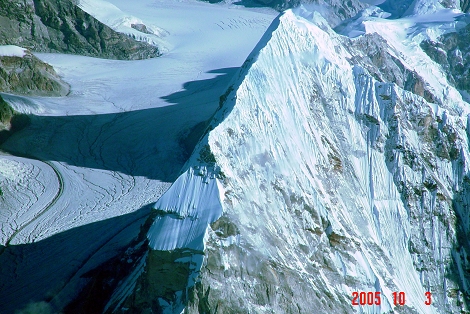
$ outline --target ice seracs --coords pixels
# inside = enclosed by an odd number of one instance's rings
[[[157,202],[154,206],[160,213],[155,220],[148,233],[149,245],[154,250],[171,250],[185,248],[202,251],[204,248],[204,243],[203,239],[209,224],[214,222],[222,215],[222,210],[223,188],[214,173],[208,173],[207,168],[197,169],[190,168],[181,175],[179,177],[170,188]]]

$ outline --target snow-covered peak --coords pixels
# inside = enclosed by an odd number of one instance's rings
[[[381,313],[397,311],[392,296],[393,292],[400,291],[406,294],[406,313],[433,313],[457,310],[463,306],[459,298],[467,286],[449,278],[451,274],[466,281],[461,269],[468,266],[451,266],[450,260],[454,257],[458,265],[468,265],[461,247],[454,252],[456,212],[465,207],[463,177],[468,171],[468,141],[465,128],[466,116],[459,116],[466,104],[448,83],[445,74],[423,53],[413,62],[411,47],[417,47],[404,31],[393,35],[401,27],[393,21],[381,21],[380,11],[369,11],[378,21],[366,21],[364,35],[353,40],[335,33],[322,18],[304,8],[284,12],[271,26],[222,99],[223,103],[190,163],[197,162],[197,152],[208,144],[216,162],[224,174],[225,199],[223,217],[236,232],[237,240],[227,245],[228,234],[208,228],[207,254],[209,261],[203,269],[202,287],[211,287],[205,298],[221,309],[237,310],[238,291],[245,290],[243,310],[257,312],[261,303],[265,312],[309,312],[313,307],[320,313]],[[382,300],[380,306],[352,306],[353,291],[378,292]],[[385,80],[386,74],[394,71],[403,79],[401,83]],[[423,297],[427,291],[432,291],[434,306],[424,304]],[[262,291],[268,295],[261,301],[260,288],[272,284],[277,289]],[[446,219],[436,218],[436,209]],[[449,297],[450,290],[458,292],[455,297]],[[275,301],[289,298],[289,304]],[[322,302],[326,295],[331,302]],[[465,223],[458,228],[469,229]]]
[[[470,228],[468,214],[470,161],[465,103],[457,90],[450,85],[444,71],[419,48],[418,33],[407,32],[411,23],[403,25],[404,20],[389,20],[383,10],[372,8],[362,14],[363,35],[352,38],[338,34],[320,14],[303,7],[285,12],[275,19],[220,99],[220,107],[177,181],[155,206],[161,211],[148,233],[151,247],[158,250],[204,250],[204,264],[193,263],[200,282],[183,287],[190,295],[183,294],[189,301],[188,313],[203,310],[207,312],[311,313],[313,308],[317,313],[437,313],[465,311],[468,292],[468,242],[463,236]],[[354,293],[379,296],[380,303],[354,305]],[[398,306],[394,294],[405,294],[405,305]],[[426,292],[432,293],[432,307],[425,303]]]
[[[384,10],[391,13],[393,18],[398,18],[410,16],[414,16],[432,14],[437,13],[442,10],[451,9],[460,10],[460,1],[451,1],[429,0],[387,0],[375,4],[380,6]]]

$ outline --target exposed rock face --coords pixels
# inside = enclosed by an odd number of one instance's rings
[[[51,0],[29,0],[25,1],[14,0],[0,2],[0,44],[10,44],[24,47],[36,52],[56,52],[69,53],[115,59],[142,59],[155,57],[160,55],[157,47],[130,38],[113,30],[100,22],[82,10],[71,1]]]
[[[145,256],[145,265],[143,268],[143,276],[140,276],[136,283],[135,293],[133,294],[117,307],[110,307],[106,313],[125,313],[130,311],[132,313],[161,313],[165,312],[180,313],[184,309],[184,305],[181,301],[181,299],[185,300],[189,297],[186,295],[187,291],[188,279],[194,270],[192,259],[194,255],[198,255],[202,260],[203,252],[183,249],[177,249],[170,251],[162,251],[150,250],[147,256]]]
[[[456,32],[450,33],[443,35],[435,42],[428,40],[422,42],[421,46],[423,49],[434,61],[442,66],[448,75],[449,81],[454,84],[457,88],[470,93],[470,23],[467,26]]]
[[[29,124],[30,121],[27,115],[20,114],[13,109],[0,95],[0,143],[3,143],[12,133],[20,130]]]
[[[433,96],[426,86],[422,77],[415,71],[409,68],[398,58],[388,52],[388,44],[379,34],[366,34],[352,41],[346,46],[352,57],[350,62],[353,64],[361,64],[377,81],[384,82],[393,82],[399,87],[425,98],[428,102],[436,102]]]
[[[470,10],[470,0],[461,0],[460,6],[462,11],[468,13]]]
[[[12,56],[0,56],[0,91],[4,92],[28,95],[53,96],[64,96],[68,94],[69,90],[69,86],[56,73],[52,66],[40,60],[32,54],[28,53],[24,57]]]
[[[9,128],[10,124],[10,122],[15,112],[14,111],[9,104],[5,102],[1,96],[0,97],[0,117],[1,129]]]

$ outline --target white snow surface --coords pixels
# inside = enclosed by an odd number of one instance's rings
[[[153,24],[149,24],[134,16],[126,13],[110,2],[102,0],[79,0],[79,7],[94,17],[101,22],[107,25],[116,31],[129,35],[141,41],[144,41],[159,47],[161,52],[167,52],[170,48],[162,38],[169,34],[165,30]],[[145,33],[137,30],[130,25],[137,24],[145,25],[148,33]]]
[[[50,221],[42,227],[32,224],[24,236],[17,235],[16,243],[25,243],[38,240],[73,227],[127,213],[157,200],[162,190],[167,188],[170,184],[152,178],[155,171],[178,171],[182,164],[172,160],[180,154],[180,145],[175,138],[187,134],[192,126],[209,118],[217,107],[219,98],[237,67],[241,65],[276,13],[268,11],[260,12],[220,5],[212,5],[196,1],[176,2],[155,2],[142,0],[126,7],[126,14],[144,17],[152,23],[159,23],[172,31],[168,38],[174,49],[162,57],[148,60],[132,61],[107,60],[78,56],[55,54],[36,54],[44,61],[54,66],[57,71],[72,87],[69,97],[50,98],[17,96],[5,94],[4,98],[19,112],[39,116],[49,127],[43,129],[42,124],[24,131],[21,137],[5,144],[6,149],[55,160],[58,170],[64,177],[64,187],[66,191],[55,206],[61,210],[51,210],[41,222]],[[128,175],[130,169],[148,169],[150,166],[155,169],[138,171],[141,175]],[[87,5],[99,7],[104,1],[94,2],[90,0]],[[153,153],[156,148],[164,155],[160,158]],[[132,160],[132,152],[144,159]],[[187,27],[188,17],[192,15],[191,28]],[[125,4],[125,1],[115,1],[113,6]],[[34,211],[24,211],[34,217]],[[78,154],[71,156],[63,156],[74,152]],[[119,166],[117,171],[107,170]],[[155,140],[142,139],[141,135]],[[92,165],[99,165],[100,169],[95,169]],[[87,162],[91,158],[97,162]]]
[[[24,54],[25,56],[27,50],[24,48],[19,47],[14,45],[0,45],[0,56],[20,57],[24,57]]]
[[[223,188],[218,180],[204,168],[199,170],[190,168],[181,175],[170,188],[157,202],[154,208],[168,213],[156,218],[148,233],[149,245],[153,250],[172,250],[182,248],[187,248],[202,251],[204,248],[204,238],[208,225],[218,219],[222,213]]]

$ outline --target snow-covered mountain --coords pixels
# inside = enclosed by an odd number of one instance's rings
[[[78,1],[72,0],[54,0],[32,1],[9,0],[0,2],[0,44],[15,45],[30,49],[36,52],[57,52],[78,54],[105,58],[130,60],[151,58],[161,55],[161,48],[157,45],[150,45],[136,41],[121,33],[116,32],[108,26],[100,22],[77,6]]]
[[[317,12],[304,7],[284,12],[274,21],[221,98],[220,107],[178,180],[155,205],[157,217],[148,234],[151,249],[134,280],[121,285],[108,307],[108,311],[121,313],[137,308],[168,313],[180,311],[187,302],[186,313],[369,313],[467,313],[469,297],[469,146],[467,93],[450,79],[445,65],[437,63],[422,46],[422,42],[455,33],[466,39],[467,14],[428,2],[414,1],[413,12],[399,19],[377,7],[371,7],[335,29]],[[168,284],[159,265],[168,250],[175,253],[164,264],[173,269],[179,284]],[[364,291],[381,300],[361,300]],[[468,58],[461,58],[463,66],[468,66]]]
[[[30,123],[1,146],[11,154],[0,158],[1,191],[0,312],[141,313],[469,313],[470,232],[469,119],[469,28],[468,1],[319,1],[283,12],[275,20],[272,10],[240,8],[228,2],[215,5],[188,0],[176,2],[166,1],[84,0],[78,5],[89,15],[117,30],[151,44],[162,44],[162,57],[141,61],[117,61],[53,54],[36,54],[43,61],[50,63],[71,87],[68,97],[50,98],[1,94],[15,112],[29,114]]]

